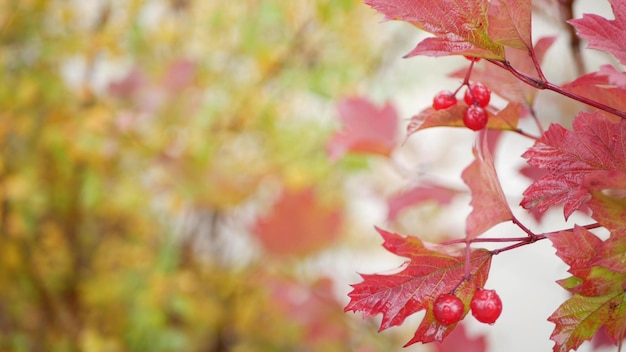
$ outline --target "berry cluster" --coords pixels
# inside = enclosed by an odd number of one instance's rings
[[[452,92],[448,90],[444,90],[437,93],[433,99],[432,107],[436,110],[441,110],[449,108],[457,104],[457,100],[456,95],[463,86],[467,86],[463,99],[468,108],[464,110],[462,118],[465,126],[470,129],[477,131],[486,127],[488,120],[488,116],[485,107],[487,107],[491,98],[491,90],[486,86],[479,82],[469,83],[469,79],[474,64],[480,60],[479,58],[465,56],[468,60],[472,61],[469,68],[465,79],[459,88]]]
[[[470,308],[473,316],[482,323],[493,324],[501,314],[502,308],[502,303],[495,290],[478,289],[473,296],[470,304]],[[437,321],[444,325],[450,325],[460,321],[465,310],[465,306],[460,298],[450,293],[446,293],[439,296],[434,302],[433,313]]]
[[[463,114],[463,122],[466,127],[475,131],[481,130],[487,125],[488,117],[485,107],[489,104],[491,96],[491,90],[486,86],[478,81],[474,83],[469,84],[463,99],[467,107]],[[444,90],[437,93],[434,97],[432,107],[436,110],[446,109],[457,104],[456,94],[448,90]]]

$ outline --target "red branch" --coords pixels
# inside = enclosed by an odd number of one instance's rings
[[[521,81],[531,86],[541,90],[550,90],[562,95],[612,114],[616,115],[623,119],[626,119],[626,112],[621,111],[596,101],[572,92],[565,89],[546,80],[542,80],[528,75],[512,67],[508,61],[499,61],[491,59],[488,59],[488,61],[499,67],[508,71]]]

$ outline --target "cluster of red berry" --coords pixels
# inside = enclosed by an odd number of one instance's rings
[[[467,107],[463,115],[463,121],[465,126],[476,131],[483,129],[487,124],[488,120],[488,116],[485,108],[489,103],[491,96],[491,90],[486,86],[479,82],[469,84],[466,80],[454,93],[448,90],[441,91],[434,96],[432,107],[436,110],[440,110],[449,108],[457,104],[456,94],[464,84],[468,86],[464,96],[464,101]],[[468,57],[477,63],[478,59]]]
[[[470,307],[472,314],[478,321],[489,324],[493,324],[501,314],[502,308],[502,303],[497,293],[493,290],[478,289],[475,293],[471,300]],[[434,302],[433,311],[435,317],[441,324],[450,325],[458,322],[462,318],[465,308],[464,304],[460,298],[450,293],[446,293],[439,296]]]

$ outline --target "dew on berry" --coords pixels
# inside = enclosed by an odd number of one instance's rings
[[[450,325],[458,322],[462,318],[464,311],[464,305],[460,298],[454,295],[450,294],[442,294],[435,300],[433,308],[433,313],[437,321],[444,325]]]
[[[502,310],[502,303],[495,290],[478,289],[475,293],[471,301],[470,306],[473,315],[478,321],[489,324],[493,324],[501,314]]]

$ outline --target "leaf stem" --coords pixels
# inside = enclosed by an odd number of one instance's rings
[[[488,61],[508,71],[521,81],[540,90],[550,90],[567,97],[580,102],[604,111],[617,116],[623,119],[626,119],[626,112],[619,110],[573,92],[567,90],[544,79],[538,79],[515,69],[508,61],[500,61],[492,59],[488,59]]]
[[[513,215],[512,222],[528,235],[530,237],[536,236],[536,234],[523,224],[514,216]]]

